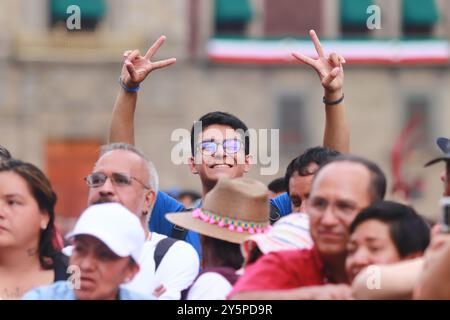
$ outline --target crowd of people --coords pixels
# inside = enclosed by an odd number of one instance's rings
[[[325,124],[323,145],[308,148],[289,163],[283,176],[267,186],[257,180],[244,177],[252,165],[246,124],[235,115],[217,110],[198,118],[202,132],[191,131],[189,170],[200,178],[201,195],[185,194],[177,200],[159,189],[159,176],[153,163],[134,143],[134,115],[140,86],[151,72],[175,64],[175,58],[152,62],[154,56],[166,38],[160,37],[143,56],[138,50],[126,51],[119,81],[119,92],[113,111],[108,144],[103,146],[91,172],[85,179],[89,191],[86,208],[63,243],[54,222],[57,196],[45,174],[34,165],[14,158],[6,148],[0,146],[0,299],[13,299],[118,300],[133,299],[146,300],[253,299],[450,299],[450,234],[445,221],[431,225],[410,206],[385,200],[387,177],[374,161],[350,154],[349,136],[344,99],[344,57],[334,53],[326,55],[315,32],[311,30],[310,35],[318,57],[314,59],[298,53],[292,53],[292,59],[308,65],[317,72],[324,94]],[[440,137],[437,144],[444,154],[426,165],[445,162],[447,171],[442,175],[445,196],[450,196],[450,140]]]

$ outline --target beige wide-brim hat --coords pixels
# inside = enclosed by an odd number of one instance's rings
[[[253,179],[247,178],[236,178],[234,179],[220,178],[216,185],[205,197],[202,208],[186,212],[166,214],[166,218],[171,222],[180,227],[197,232],[203,235],[222,240],[235,243],[242,243],[244,239],[254,234],[261,234],[266,232],[270,229],[269,210],[269,199],[267,187],[262,183]]]

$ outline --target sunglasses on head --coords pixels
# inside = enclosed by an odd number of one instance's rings
[[[103,186],[107,179],[109,178],[114,185],[119,186],[127,186],[131,185],[132,181],[135,180],[140,184],[146,189],[151,189],[151,188],[136,178],[130,175],[123,173],[113,173],[109,176],[104,173],[100,172],[95,172],[86,177],[85,180],[89,187],[98,187]]]
[[[230,154],[234,154],[240,151],[242,146],[242,141],[237,139],[227,139],[222,142],[214,141],[202,141],[198,143],[198,147],[202,154],[205,155],[212,155],[216,153],[219,145],[221,145],[225,153]]]

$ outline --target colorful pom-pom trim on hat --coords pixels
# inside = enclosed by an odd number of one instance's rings
[[[202,220],[206,223],[212,224],[216,224],[219,228],[226,228],[234,232],[234,231],[239,233],[246,232],[253,234],[265,233],[269,231],[271,227],[271,225],[267,223],[257,223],[255,222],[236,219],[219,215],[209,211],[200,209],[194,209],[192,213],[193,218]]]

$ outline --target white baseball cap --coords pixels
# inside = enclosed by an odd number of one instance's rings
[[[116,203],[105,203],[90,206],[82,213],[75,226],[74,230],[67,235],[66,238],[72,238],[78,235],[90,235],[100,240],[112,251],[117,255],[121,257],[131,256],[136,263],[139,263],[142,248],[145,242],[145,235],[143,227],[137,217],[129,210],[120,204]]]

